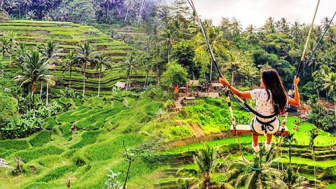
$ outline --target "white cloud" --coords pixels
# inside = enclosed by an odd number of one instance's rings
[[[236,17],[242,24],[244,28],[251,24],[260,27],[264,24],[267,18],[271,16],[276,20],[282,19],[282,17],[286,18],[289,22],[299,21],[307,24],[311,23],[316,6],[318,0],[194,0],[195,5],[198,11],[202,18],[212,19],[214,22],[214,24],[219,24],[222,17],[230,17],[228,18]],[[325,17],[331,17],[336,10],[336,0],[321,0],[315,22],[315,24],[320,24],[321,20]]]

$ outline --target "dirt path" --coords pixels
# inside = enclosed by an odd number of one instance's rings
[[[174,105],[175,107],[175,111],[179,112],[180,111],[182,110],[182,104],[181,103],[184,98],[185,97],[180,97],[175,101]]]
[[[189,123],[190,128],[192,129],[195,136],[196,137],[202,137],[206,135],[201,127],[196,123]]]

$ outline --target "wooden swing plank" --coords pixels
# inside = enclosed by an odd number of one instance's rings
[[[251,130],[251,126],[249,125],[236,125],[237,134],[240,135],[244,133],[252,133],[253,131]],[[236,131],[234,129],[232,125],[231,124],[230,133],[230,134],[235,136],[236,135]],[[288,136],[288,130],[286,126],[285,129],[283,133],[283,137]],[[280,131],[279,131],[275,134],[279,136],[281,135],[281,129],[280,127]],[[258,135],[260,135],[259,133]]]

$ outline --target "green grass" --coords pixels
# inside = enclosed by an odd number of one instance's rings
[[[51,141],[51,135],[49,131],[46,131],[44,130],[42,131],[37,134],[30,140],[29,139],[30,144],[34,147],[40,147],[47,143]]]

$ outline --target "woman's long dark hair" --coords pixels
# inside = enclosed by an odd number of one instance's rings
[[[268,100],[270,100],[270,93],[271,91],[274,107],[274,113],[278,115],[286,113],[285,112],[285,107],[287,103],[287,95],[279,75],[276,70],[272,69],[267,69],[262,72],[262,79],[264,83],[266,91],[268,95]]]

